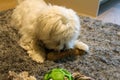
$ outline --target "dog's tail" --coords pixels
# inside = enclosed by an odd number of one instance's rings
[[[24,1],[26,0],[17,0],[18,4],[19,4]]]
[[[17,0],[18,5],[19,4],[24,1],[26,0]],[[43,0],[43,1],[44,1],[45,0]]]

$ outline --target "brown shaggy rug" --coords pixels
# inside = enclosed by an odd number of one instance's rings
[[[84,42],[90,46],[90,50],[89,54],[84,55],[80,56],[77,56],[77,58],[73,60],[72,57],[71,57],[57,61],[51,61],[47,60],[42,64],[37,63],[31,60],[31,58],[27,55],[26,51],[21,48],[18,43],[17,43],[20,37],[20,36],[17,31],[14,27],[10,25],[10,18],[12,11],[13,10],[7,10],[9,11],[0,12],[0,80],[8,80],[8,72],[10,71],[14,71],[18,73],[24,71],[28,71],[29,73],[30,74],[34,76],[39,80],[43,80],[43,77],[45,73],[54,68],[63,68],[71,72],[72,73],[78,71],[87,76],[89,76],[95,79],[96,80],[120,80],[120,26],[115,24],[109,23],[104,23],[101,21],[89,18],[90,17],[86,17],[80,16],[81,21],[82,29],[80,37],[80,40]]]

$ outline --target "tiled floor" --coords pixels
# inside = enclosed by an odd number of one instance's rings
[[[110,0],[108,3],[104,4],[100,7],[99,15],[96,19],[102,20],[104,22],[111,22],[117,24],[119,24],[120,26],[120,0]]]

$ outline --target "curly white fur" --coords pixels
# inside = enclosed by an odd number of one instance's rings
[[[88,50],[88,46],[85,44],[81,42],[77,41],[77,39],[80,33],[80,23],[79,18],[76,14],[72,9],[68,9],[64,7],[53,5],[48,5],[43,1],[45,0],[19,0],[19,4],[14,10],[12,16],[12,22],[16,27],[19,31],[19,32],[22,36],[19,42],[21,46],[22,47],[26,50],[28,51],[30,57],[34,60],[41,63],[42,62],[45,60],[45,51],[43,47],[38,45],[38,43],[42,41],[42,43],[46,48],[51,49],[57,50],[68,49],[76,47],[80,49],[82,49],[86,51]]]

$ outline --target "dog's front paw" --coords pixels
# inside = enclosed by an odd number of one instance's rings
[[[78,41],[76,41],[75,48],[86,51],[87,53],[89,50],[89,46],[86,44],[82,42]]]
[[[28,51],[29,55],[32,59],[33,60],[37,62],[38,63],[43,63],[45,60],[45,56],[41,55],[40,54],[35,52],[36,51]]]

